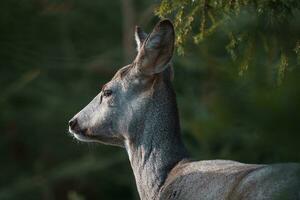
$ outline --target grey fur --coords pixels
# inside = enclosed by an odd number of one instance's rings
[[[125,147],[133,170],[139,194],[142,200],[163,200],[167,199],[180,200],[212,199],[216,200],[255,199],[300,199],[300,169],[299,164],[257,165],[240,163],[235,161],[217,160],[192,162],[189,158],[181,139],[180,132],[180,127],[175,94],[171,83],[172,69],[169,63],[173,53],[174,45],[174,31],[172,23],[166,19],[157,24],[152,33],[147,36],[140,28],[136,28],[136,38],[138,46],[138,54],[134,62],[118,71],[111,81],[107,83],[99,94],[81,111],[70,120],[70,132],[79,140],[90,142],[97,142]],[[105,96],[108,90],[112,91],[111,95]]]

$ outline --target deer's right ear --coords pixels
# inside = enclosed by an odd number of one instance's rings
[[[175,34],[173,25],[170,20],[163,20],[158,23],[153,30],[151,34],[147,37],[143,43],[142,43],[135,61],[136,66],[141,73],[147,75],[151,75],[163,72],[168,66],[168,64],[171,59],[173,54]]]

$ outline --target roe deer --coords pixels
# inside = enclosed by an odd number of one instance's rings
[[[180,127],[175,95],[171,82],[173,74],[170,62],[174,48],[174,29],[172,23],[168,20],[163,20],[158,23],[149,35],[144,32],[138,27],[136,27],[135,35],[138,53],[134,61],[130,64],[120,69],[111,80],[103,87],[101,92],[81,111],[69,121],[69,130],[72,135],[79,140],[89,142],[97,142],[124,147],[127,151],[134,175],[139,195],[142,200],[164,200],[168,199],[189,200],[208,199],[215,200],[254,199],[300,199],[300,168],[298,164],[283,164],[267,165],[243,164],[238,162],[225,160],[191,161],[181,139],[180,132]]]

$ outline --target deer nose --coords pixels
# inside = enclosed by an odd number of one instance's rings
[[[78,123],[77,119],[75,118],[76,119],[71,119],[69,122],[69,127],[73,130],[74,130]]]

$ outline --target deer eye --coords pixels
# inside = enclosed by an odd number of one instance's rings
[[[112,90],[104,90],[103,92],[103,96],[106,97],[108,97],[112,95]]]

